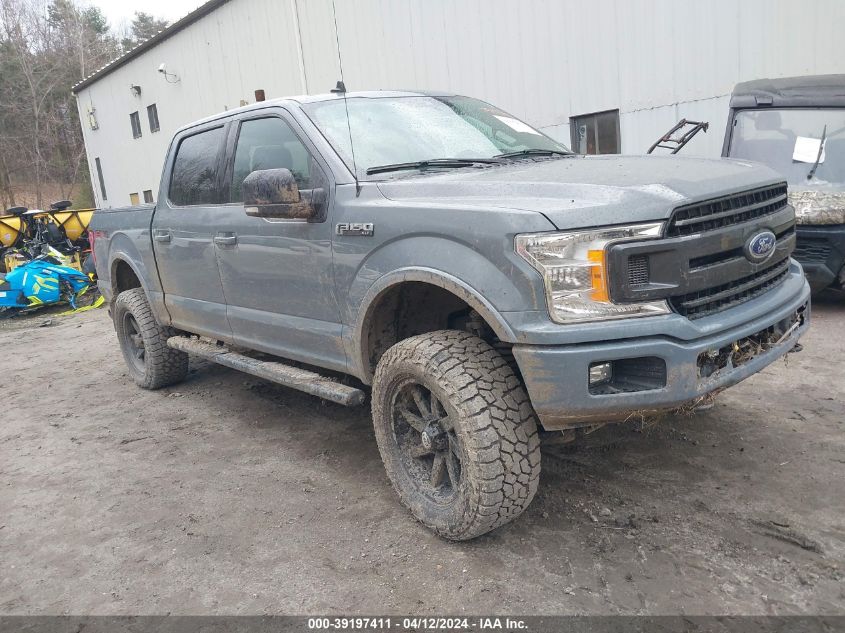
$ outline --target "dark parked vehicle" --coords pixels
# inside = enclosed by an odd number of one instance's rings
[[[516,518],[530,503],[539,485],[541,431],[570,439],[577,431],[680,407],[694,408],[713,394],[757,372],[791,350],[809,325],[809,289],[800,266],[792,259],[795,220],[782,176],[762,165],[732,161],[642,156],[577,156],[541,132],[487,103],[451,94],[374,92],[301,97],[263,102],[190,124],[176,133],[166,159],[157,205],[101,210],[92,219],[97,272],[131,376],[142,388],[161,388],[186,378],[189,353],[344,404],[360,405],[370,393],[375,434],[386,470],[401,499],[420,521],[448,539],[471,539]]]
[[[789,200],[797,212],[797,243],[794,256],[803,266],[814,292],[832,286],[840,289],[845,283],[845,75],[822,75],[750,81],[738,84],[733,91],[722,156],[759,161],[782,173],[789,185]]]

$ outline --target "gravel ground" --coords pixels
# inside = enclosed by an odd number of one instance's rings
[[[0,323],[0,373],[4,378],[0,445],[0,614],[170,614],[349,613],[430,615],[439,613],[694,614],[845,614],[845,438],[845,300],[835,296],[818,300],[803,350],[721,395],[712,410],[689,417],[672,417],[644,431],[621,425],[596,432],[580,445],[544,449],[541,488],[529,512],[513,524],[469,543],[446,543],[422,528],[399,504],[382,470],[367,409],[346,409],[213,365],[193,362],[189,380],[175,388],[146,393],[130,383],[105,309],[64,317],[39,315]]]

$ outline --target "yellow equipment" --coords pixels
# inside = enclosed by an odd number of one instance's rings
[[[95,209],[69,210],[60,211],[53,211],[49,213],[57,225],[64,229],[65,234],[71,242],[75,242],[83,236],[89,225]]]
[[[59,210],[44,211],[35,213],[31,211],[26,214],[39,219],[47,217],[52,219],[55,224],[63,229],[65,235],[70,241],[75,243],[83,237],[89,225],[95,209],[65,209]],[[0,219],[0,246],[7,248],[16,245],[22,237],[26,237],[26,226],[20,215],[2,215]]]
[[[28,210],[24,207],[15,207],[7,211],[7,215],[0,216],[0,253],[4,270],[8,273],[20,265],[27,262],[32,255],[19,250],[46,231],[50,236],[47,241],[56,244],[66,237],[74,246],[88,250],[87,230],[95,209],[70,209],[71,201],[64,200],[52,204],[50,210]],[[81,271],[81,256],[79,251],[66,254],[50,246],[50,254],[60,261],[62,265]]]
[[[0,245],[5,248],[15,246],[21,238],[23,231],[23,222],[20,217],[11,215],[7,216],[0,216]]]

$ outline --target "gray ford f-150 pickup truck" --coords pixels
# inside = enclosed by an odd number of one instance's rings
[[[751,375],[791,350],[809,324],[809,287],[792,253],[796,223],[783,178],[764,166],[742,161],[635,156],[578,156],[530,126],[485,102],[449,94],[371,92],[290,98],[259,103],[202,120],[178,130],[167,154],[157,205],[98,211],[91,224],[99,286],[107,299],[131,377],[143,388],[159,388],[185,379],[190,353],[344,404],[361,404],[370,390],[375,435],[388,475],[402,500],[420,521],[450,540],[472,538],[514,519],[528,506],[538,487],[541,433],[562,433],[703,402],[708,396]]]

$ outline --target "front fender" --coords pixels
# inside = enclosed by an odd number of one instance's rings
[[[420,282],[427,283],[447,290],[470,305],[490,326],[500,340],[511,342],[515,340],[514,332],[498,311],[475,289],[455,276],[441,270],[421,267],[408,267],[385,275],[369,287],[363,300],[355,323],[350,329],[349,345],[347,351],[348,356],[354,364],[351,371],[367,383],[372,379],[367,356],[368,342],[366,332],[366,325],[372,316],[373,311],[385,293],[395,286],[405,282]]]
[[[351,372],[366,381],[370,378],[367,354],[366,328],[374,308],[385,293],[398,284],[405,282],[423,282],[445,289],[464,301],[480,314],[502,341],[517,342],[517,337],[507,318],[507,313],[522,310],[544,301],[541,281],[533,270],[517,261],[508,237],[502,236],[495,247],[483,250],[499,254],[500,261],[489,259],[471,245],[437,236],[418,235],[388,242],[369,254],[354,272],[341,269],[338,275],[341,293],[346,285],[344,312],[344,341]]]

